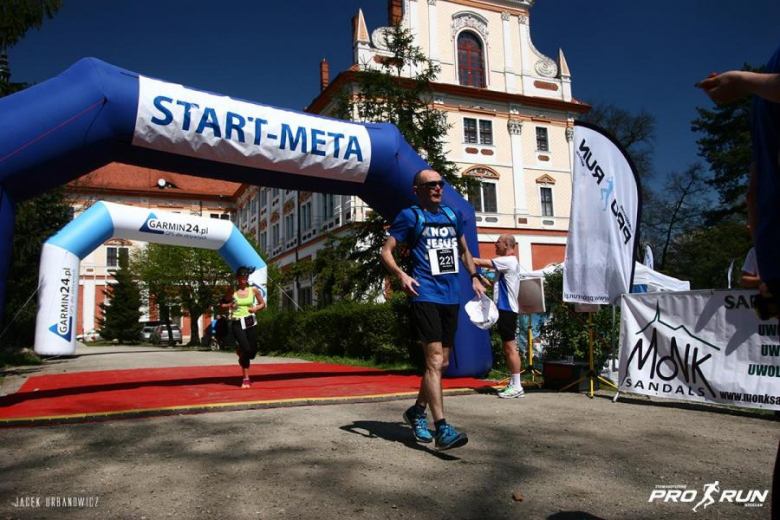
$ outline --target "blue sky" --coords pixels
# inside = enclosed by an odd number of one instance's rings
[[[92,56],[139,73],[191,86],[286,108],[303,109],[319,92],[319,61],[325,57],[330,63],[332,78],[351,64],[351,16],[362,7],[370,30],[387,24],[386,0],[288,0],[281,2],[246,0],[225,0],[218,2],[203,0],[67,0],[59,13],[8,52],[13,81],[38,82],[54,76],[82,57]],[[689,130],[697,106],[711,106],[709,100],[692,86],[709,72],[740,68],[744,62],[762,65],[779,45],[780,3],[776,0],[659,0],[652,2],[629,0],[538,0],[531,11],[531,32],[536,48],[555,59],[559,47],[563,49],[572,73],[573,96],[585,101],[611,103],[635,112],[643,108],[656,116],[658,122],[655,149],[655,172],[660,179],[671,170],[681,170],[698,159],[694,134]]]

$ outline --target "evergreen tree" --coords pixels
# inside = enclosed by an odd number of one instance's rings
[[[444,139],[450,126],[447,122],[445,113],[434,108],[433,99],[434,95],[431,84],[440,72],[440,67],[427,58],[419,47],[414,46],[412,32],[401,26],[395,26],[385,33],[385,42],[390,55],[381,61],[378,68],[361,67],[354,84],[344,89],[337,95],[333,117],[361,122],[388,122],[395,125],[412,148],[419,154],[454,187],[464,193],[469,181],[459,176],[457,166],[445,156]],[[404,71],[412,71],[411,77],[404,76]]]
[[[720,205],[707,212],[708,223],[713,224],[732,214],[738,215],[746,221],[747,209],[745,197],[749,175],[752,152],[749,124],[750,98],[744,98],[731,104],[716,104],[713,109],[697,108],[698,118],[691,122],[691,130],[703,134],[697,141],[700,156],[708,162],[713,176],[708,182],[718,193]],[[756,69],[746,63],[742,70],[761,72],[761,68]]]
[[[99,305],[103,316],[98,320],[101,328],[100,333],[103,338],[109,340],[118,340],[120,344],[128,342],[138,342],[143,326],[140,322],[141,314],[140,308],[142,304],[140,294],[140,289],[129,268],[128,256],[125,249],[120,251],[125,254],[119,254],[119,268],[111,274],[115,283],[109,285],[104,292],[107,300]]]
[[[377,68],[361,67],[353,84],[343,90],[337,95],[333,117],[364,122],[389,122],[395,125],[413,149],[454,188],[464,193],[476,182],[472,179],[461,177],[455,164],[447,158],[444,143],[450,126],[443,111],[434,108],[432,84],[441,69],[425,56],[419,47],[414,45],[411,33],[403,27],[396,26],[386,33],[386,44],[390,55],[382,60]],[[317,275],[316,286],[320,302],[344,299],[370,299],[380,294],[386,274],[379,255],[385,236],[386,221],[375,212],[370,212],[365,221],[356,223],[349,235],[331,238],[326,248],[309,268]],[[405,263],[403,255],[398,264],[403,267]],[[411,75],[403,73],[412,71]]]

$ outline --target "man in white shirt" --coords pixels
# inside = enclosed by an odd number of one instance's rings
[[[741,270],[742,272],[740,280],[740,285],[744,288],[749,289],[760,287],[761,281],[758,270],[755,252],[755,248],[751,248],[746,257]]]
[[[518,302],[519,283],[518,260],[515,252],[516,242],[513,236],[509,234],[501,234],[495,244],[496,258],[490,259],[474,258],[475,264],[480,267],[494,270],[497,274],[493,294],[493,298],[499,311],[498,328],[511,377],[509,384],[498,393],[500,398],[515,398],[524,397],[524,393],[520,379],[521,364],[517,346]]]

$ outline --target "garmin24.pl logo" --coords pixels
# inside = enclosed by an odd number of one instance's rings
[[[155,234],[179,236],[188,236],[201,237],[208,234],[208,227],[197,224],[182,222],[174,222],[158,219],[154,213],[150,213],[148,217],[139,230],[142,232]]]
[[[49,328],[49,330],[67,341],[71,341],[73,328],[74,300],[76,290],[74,277],[71,268],[66,267],[62,269],[60,278],[58,281],[58,288],[56,305],[57,309],[57,322]]]
[[[704,484],[701,492],[695,489],[688,489],[686,485],[657,485],[650,495],[648,502],[677,503],[684,503],[692,506],[693,512],[700,512],[716,503],[724,503],[741,504],[745,507],[763,507],[768,495],[768,490],[721,489],[720,482],[716,481],[711,483]]]

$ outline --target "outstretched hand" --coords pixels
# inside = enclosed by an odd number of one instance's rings
[[[700,88],[714,101],[718,103],[727,103],[735,101],[744,97],[748,94],[743,85],[742,80],[741,71],[730,71],[719,74],[714,72],[708,75],[706,78],[695,85]]]

